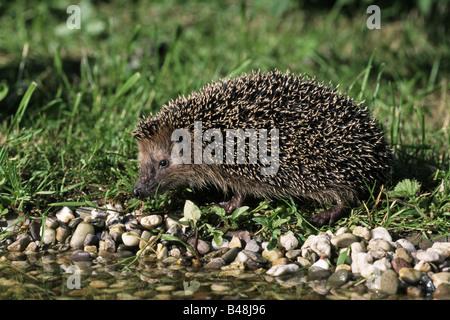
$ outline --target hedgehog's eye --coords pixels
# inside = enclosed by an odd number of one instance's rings
[[[161,160],[159,163],[159,168],[163,168],[167,167],[169,163],[168,160]]]

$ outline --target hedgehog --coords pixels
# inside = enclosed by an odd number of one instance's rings
[[[229,214],[244,204],[245,198],[278,199],[309,199],[332,207],[311,216],[308,221],[317,226],[331,225],[368,197],[373,187],[378,188],[388,181],[393,155],[379,122],[370,115],[367,107],[338,92],[338,88],[309,77],[276,70],[268,72],[255,71],[232,78],[227,78],[208,84],[198,91],[167,102],[156,115],[139,119],[132,135],[137,141],[139,154],[140,174],[132,193],[134,197],[142,200],[150,196],[181,187],[189,187],[194,190],[215,188],[228,198],[219,205]]]

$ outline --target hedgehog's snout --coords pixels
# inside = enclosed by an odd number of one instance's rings
[[[141,180],[139,181],[138,181],[132,191],[132,193],[133,197],[138,198],[136,199],[142,200],[148,197],[148,189],[145,183]]]
[[[142,200],[143,196],[142,195],[142,188],[139,186],[135,186],[132,191],[132,193],[133,197],[134,197],[138,199]]]

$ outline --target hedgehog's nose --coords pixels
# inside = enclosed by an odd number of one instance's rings
[[[133,189],[132,194],[134,195],[132,196],[138,199],[141,199],[142,197],[142,191],[141,187],[137,186]]]

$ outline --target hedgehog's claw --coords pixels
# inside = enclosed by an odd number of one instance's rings
[[[351,211],[348,207],[338,204],[338,205],[322,212],[318,213],[314,215],[310,218],[308,220],[310,223],[317,227],[321,227],[325,225],[331,225],[335,223],[335,222],[346,215]]]
[[[237,209],[242,206],[243,202],[245,198],[243,196],[239,195],[235,195],[228,201],[224,202],[220,202],[219,205],[221,207],[225,210],[227,215],[231,214],[232,213]]]

